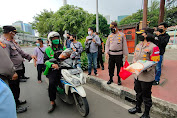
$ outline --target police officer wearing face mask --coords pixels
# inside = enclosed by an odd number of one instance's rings
[[[151,90],[153,81],[154,79],[155,72],[155,68],[154,66],[147,69],[147,70],[141,73],[137,76],[135,76],[134,88],[136,93],[136,98],[137,102],[136,103],[136,107],[133,108],[128,110],[130,114],[140,113],[142,112],[141,109],[142,102],[144,102],[145,106],[145,110],[143,115],[139,118],[150,118],[149,114],[151,106],[152,106]],[[141,42],[136,46],[134,55],[133,59],[133,63],[137,62],[139,60],[157,61],[159,61],[160,58],[159,53],[159,48],[153,43],[151,42],[154,40],[153,29],[148,29],[142,30],[136,33],[140,35],[138,37]]]
[[[49,88],[48,88],[50,103],[50,107],[48,111],[48,113],[50,113],[54,111],[56,106],[55,100],[56,98],[56,94],[58,83],[61,88],[62,86],[60,81],[61,77],[61,70],[59,68],[58,64],[56,64],[49,62],[49,59],[55,58],[56,59],[59,61],[59,58],[58,58],[61,53],[62,53],[63,47],[60,43],[60,36],[58,32],[53,32],[55,31],[48,33],[48,40],[50,40],[51,44],[51,46],[47,47],[45,51],[44,58],[45,63],[46,67],[46,69],[44,73],[46,74],[49,79]],[[48,72],[47,71],[48,68]],[[46,71],[47,73],[45,73]]]
[[[121,79],[119,75],[120,69],[123,65],[123,55],[125,55],[125,60],[129,59],[128,58],[128,51],[127,44],[125,36],[122,32],[118,31],[117,23],[116,22],[112,22],[110,25],[111,31],[112,32],[108,37],[105,48],[105,52],[107,60],[109,57],[109,74],[110,78],[108,82],[107,83],[107,84],[111,84],[113,81],[113,77],[114,75],[115,63],[117,67],[118,85],[121,85]]]
[[[153,83],[153,85],[159,85],[160,78],[161,74],[161,67],[163,59],[163,56],[165,52],[166,47],[169,41],[170,37],[166,32],[167,28],[168,28],[168,24],[164,22],[162,24],[161,22],[159,26],[158,27],[157,32],[156,30],[155,44],[159,47],[160,51],[160,60],[157,65],[156,67],[156,71],[155,80]]]
[[[6,48],[11,60],[13,63],[15,67],[15,70],[18,75],[18,79],[16,80],[9,80],[9,85],[12,91],[12,93],[13,93],[17,108],[17,113],[22,113],[26,111],[27,111],[27,107],[21,107],[19,106],[26,103],[26,100],[22,101],[23,100],[19,100],[20,94],[20,89],[19,80],[22,75],[21,76],[23,69],[23,65],[22,67],[23,60],[24,58],[28,60],[29,62],[33,57],[33,59],[37,59],[35,57],[30,55],[26,53],[14,42],[14,38],[17,32],[16,33],[16,28],[12,26],[4,26],[3,29],[3,37],[1,37],[1,41],[7,46]]]

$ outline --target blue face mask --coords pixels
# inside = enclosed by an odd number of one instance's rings
[[[41,45],[38,43],[35,44],[39,47]]]

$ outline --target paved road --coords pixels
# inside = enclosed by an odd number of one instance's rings
[[[27,112],[22,114],[18,114],[18,118],[82,118],[76,109],[75,105],[70,105],[63,103],[58,97],[56,101],[57,107],[57,109],[51,114],[47,114],[49,104],[48,91],[47,92],[48,87],[46,83],[47,82],[44,82],[40,84],[37,83],[37,72],[32,63],[25,62],[26,68],[26,75],[32,77],[25,83],[20,83],[21,85],[21,99],[25,99],[28,101],[27,102],[26,106],[30,106],[29,107]],[[127,109],[131,107],[127,105],[120,101],[114,99],[108,96],[101,92],[96,90],[90,86],[86,85],[85,88],[87,94],[87,98],[89,103],[90,109],[90,114],[86,117],[89,118],[138,118],[140,117],[136,114],[137,115],[132,115],[128,114]],[[33,49],[29,48],[26,48],[25,51],[31,53]],[[45,76],[43,76],[43,81],[45,78]]]

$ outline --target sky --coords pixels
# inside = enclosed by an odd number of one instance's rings
[[[0,26],[8,25],[12,25],[15,21],[19,21],[20,20],[26,23],[33,22],[34,19],[33,18],[36,14],[40,14],[40,11],[43,11],[43,9],[51,10],[55,12],[56,11],[62,6],[63,6],[63,0],[1,0],[0,13],[1,14],[0,21]],[[111,20],[117,20],[117,16],[122,15],[131,15],[131,14],[136,12],[137,10],[142,8],[142,1],[144,0],[97,0],[99,1],[99,5],[98,7],[99,13],[105,16],[105,15],[109,15],[111,16]],[[90,13],[96,14],[96,0],[67,0],[67,2],[68,4],[77,6],[82,8]],[[148,0],[150,5],[150,1],[152,0]]]

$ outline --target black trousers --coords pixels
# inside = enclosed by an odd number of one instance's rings
[[[114,76],[115,63],[117,67],[117,71],[118,81],[120,81],[120,76],[119,75],[120,69],[123,65],[123,55],[109,55],[109,67],[108,65],[109,72],[109,76],[112,77]]]
[[[38,77],[37,75],[38,81],[41,81],[42,72],[44,71],[45,67],[45,65],[43,64],[38,64],[37,67]]]
[[[102,52],[98,52],[97,63],[97,67],[100,67],[100,63],[103,68],[104,66],[103,62],[104,64],[102,57]]]
[[[62,89],[61,81],[60,83],[61,75],[61,70],[60,69],[58,70],[54,70],[50,69],[49,72],[48,76],[47,76],[49,79],[49,86],[48,90],[49,96],[50,101],[54,101],[56,98],[57,86],[59,85]]]
[[[21,71],[22,73],[21,78],[22,80],[25,76],[25,66],[23,61],[22,63],[23,69]]]
[[[18,74],[18,79],[16,80],[8,80],[9,86],[13,94],[16,104],[17,106],[19,104],[20,90],[20,83],[19,79],[20,79],[23,73],[22,74],[22,70],[19,70],[15,72]]]
[[[145,107],[145,112],[148,112],[148,114],[152,105],[152,100],[151,95],[152,83],[154,82],[146,82],[140,81],[135,79],[134,85],[135,83],[134,89],[136,93],[136,98],[137,102],[136,105],[137,107],[141,107],[142,102],[144,101]]]

